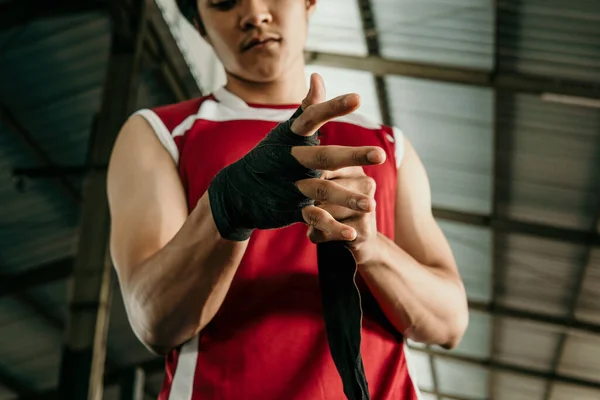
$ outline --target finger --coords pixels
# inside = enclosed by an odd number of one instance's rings
[[[300,191],[306,196],[314,200],[321,202],[325,202],[338,205],[359,211],[370,211],[374,202],[369,196],[356,192],[350,190],[336,182],[332,181],[314,178],[297,181],[296,185]]]
[[[321,103],[326,100],[326,93],[324,81],[320,75],[316,73],[312,73],[310,79],[310,84],[308,94],[302,102],[301,107],[302,110],[306,110],[310,105]]]
[[[333,179],[337,180],[345,178],[352,178],[357,177],[366,176],[365,172],[361,166],[356,166],[352,167],[341,168],[337,170],[333,171],[323,171],[322,176],[321,174],[321,179],[327,179],[331,180]]]
[[[295,119],[291,126],[291,130],[295,133],[302,136],[311,136],[322,126],[330,120],[341,116],[349,114],[359,108],[360,104],[360,98],[358,94],[352,93],[345,95],[339,96],[328,101],[318,103],[314,103],[305,108],[303,113]],[[316,86],[313,92],[317,91]],[[313,94],[311,98],[315,96]]]
[[[313,73],[310,78],[309,90],[306,96],[302,101],[301,105],[293,114],[291,118],[296,119],[302,115],[305,109],[309,107],[314,104],[318,104],[324,102],[326,98],[325,86],[322,78],[318,73]]]
[[[374,146],[352,147],[354,146],[296,146],[292,148],[291,153],[299,162],[307,168],[321,170],[327,170],[334,171],[345,167],[375,165],[384,163],[387,155],[382,148]]]
[[[332,204],[321,204],[317,207],[327,212],[336,220],[343,223],[347,220],[354,218],[357,218],[364,214],[363,212],[359,211],[352,210],[346,207],[341,206]]]
[[[341,223],[337,221],[328,213],[326,211],[314,206],[307,206],[302,209],[302,214],[305,221],[309,226],[321,231],[326,238],[331,241],[335,240],[346,241],[350,241],[355,239],[357,234],[353,228]]]
[[[360,193],[367,196],[372,197],[374,196],[376,189],[376,183],[374,179],[365,175],[363,176],[351,176],[347,178],[341,178],[329,179],[338,184],[355,193]]]

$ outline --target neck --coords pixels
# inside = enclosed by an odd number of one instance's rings
[[[227,77],[226,89],[243,100],[247,103],[256,104],[268,104],[272,105],[295,104],[300,104],[306,95],[308,89],[305,76],[304,63],[302,59],[302,62],[294,63],[294,67],[289,69],[279,78],[275,80],[267,82],[257,82],[249,81],[228,72]]]

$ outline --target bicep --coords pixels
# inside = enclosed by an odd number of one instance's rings
[[[447,272],[457,276],[457,270],[452,252],[446,238],[434,217],[432,211],[431,193],[429,180],[425,169],[417,153],[410,143],[406,138],[401,138],[404,142],[403,159],[398,171],[398,177],[396,197],[396,203],[395,242],[420,263],[427,266],[433,267],[440,272]]]
[[[188,210],[184,192],[176,166],[169,154],[160,143],[149,124],[142,117],[136,116],[126,122],[116,141],[108,168],[107,188],[111,217],[111,237],[110,241],[111,253],[115,267],[122,278],[128,276],[136,266],[140,264],[166,245],[177,233],[187,218]]]

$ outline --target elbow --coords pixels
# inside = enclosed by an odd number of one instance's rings
[[[148,310],[136,314],[135,320],[130,321],[134,332],[139,341],[149,350],[157,355],[164,356],[199,333],[198,327],[194,324],[185,323],[185,321],[180,321],[173,318],[173,313],[169,313],[165,315],[158,315],[157,310]]]
[[[437,345],[447,350],[451,350],[457,347],[460,343],[467,329],[469,322],[469,315],[467,307],[463,309],[456,309],[444,318],[437,318],[426,323],[420,323],[414,324],[404,331],[404,336],[414,341],[431,345]]]
[[[163,356],[167,355],[170,351],[178,346],[177,339],[178,335],[171,329],[166,329],[170,325],[161,316],[160,310],[150,307],[150,304],[141,304],[130,299],[126,304],[127,313],[131,329],[137,338],[148,350],[157,355]]]
[[[164,333],[158,329],[149,327],[147,328],[142,328],[139,323],[135,324],[132,323],[132,327],[135,334],[139,341],[151,352],[160,356],[166,356],[173,349],[177,347],[177,346],[174,342],[167,339]]]
[[[446,324],[446,336],[445,340],[441,341],[440,346],[447,350],[451,350],[456,348],[460,343],[468,327],[469,323],[469,316],[468,307],[463,307],[458,312],[454,313]]]

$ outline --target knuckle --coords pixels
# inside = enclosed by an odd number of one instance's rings
[[[362,153],[356,150],[353,150],[351,155],[353,163],[356,164],[361,164],[362,161],[364,157],[360,154]]]
[[[301,107],[303,111],[306,111],[310,106],[310,100],[308,98],[304,98],[301,104]]]
[[[306,116],[300,120],[300,126],[303,131],[309,130],[313,124],[313,122],[312,118],[310,114],[306,114]]]
[[[354,196],[350,195],[346,200],[346,207],[352,210],[356,209],[357,205],[357,200]]]
[[[356,226],[355,229],[357,233],[356,237],[352,242],[353,246],[357,247],[361,245],[365,240],[366,235],[365,234],[361,226]]]
[[[295,122],[299,124],[299,128],[303,130],[307,130],[311,128],[314,124],[314,109],[310,106],[306,108],[304,112]]]
[[[316,187],[315,196],[315,200],[322,201],[324,201],[328,199],[330,189],[329,188],[327,184],[327,181],[323,181]]]
[[[308,211],[305,209],[303,210],[304,218],[304,219],[307,225],[311,227],[315,227],[318,223],[318,217],[314,212]]]
[[[373,194],[376,190],[376,182],[373,178],[369,177],[365,177],[364,180],[364,184],[363,182],[365,193],[368,194]]]
[[[343,105],[341,101],[332,101],[328,103],[328,111],[332,114],[334,114],[340,111],[341,108],[343,108]]]
[[[314,159],[317,166],[317,169],[325,169],[329,166],[331,157],[330,157],[329,153],[325,151],[322,149],[319,150],[321,151],[317,151],[314,156]]]

